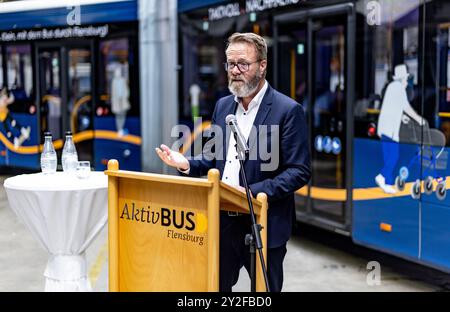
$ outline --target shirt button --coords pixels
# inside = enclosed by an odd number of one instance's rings
[[[225,177],[225,179],[228,179],[228,177]]]
[[[246,115],[246,113],[243,114]]]
[[[231,161],[228,162],[231,163]]]

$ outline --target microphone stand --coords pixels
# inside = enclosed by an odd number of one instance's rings
[[[256,219],[254,211],[251,197],[245,170],[244,166],[244,162],[248,156],[249,150],[241,150],[240,144],[235,144],[238,156],[237,156],[240,162],[240,173],[246,192],[247,199],[249,207],[250,214],[252,225],[252,233],[246,235],[245,240],[245,244],[249,246],[250,254],[250,270],[251,288],[251,292],[256,292],[256,267],[255,258],[256,248],[258,251],[259,257],[264,277],[267,292],[270,292],[268,281],[267,271],[264,260],[262,250],[262,241],[260,232],[262,228],[262,225],[256,223]],[[234,134],[236,142],[238,142],[237,135],[235,132]]]

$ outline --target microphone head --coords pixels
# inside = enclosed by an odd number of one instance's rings
[[[235,123],[236,119],[236,116],[234,114],[230,114],[226,116],[225,120],[226,124],[229,124],[234,121]]]

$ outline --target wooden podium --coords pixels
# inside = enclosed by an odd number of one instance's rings
[[[120,170],[117,160],[109,160],[106,173],[108,177],[109,275],[109,291],[219,291],[219,242],[220,210],[249,213],[247,200],[245,194],[219,180],[219,170],[211,169],[208,173],[208,179],[203,179],[125,171]],[[260,192],[253,204],[258,223],[264,227],[261,232],[263,247],[267,245],[267,195]],[[256,259],[257,280],[257,291],[265,291],[265,284],[258,255]],[[267,265],[267,248],[263,248],[264,257]]]

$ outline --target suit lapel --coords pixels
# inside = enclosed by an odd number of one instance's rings
[[[222,130],[223,128],[223,145],[225,148],[223,152],[223,160],[226,160],[227,152],[228,151],[229,137],[227,140],[227,133],[226,129],[227,129],[225,121],[226,116],[230,114],[235,114],[238,103],[234,101],[234,96],[230,97],[231,100],[227,103],[222,115],[220,117],[219,124],[221,128]]]
[[[253,124],[254,128],[256,128],[256,136],[252,133],[250,134],[248,144],[250,151],[255,144],[256,143],[259,132],[259,126],[263,124],[267,117],[271,109],[272,102],[273,98],[273,90],[269,84],[268,87],[259,108]],[[252,129],[253,133],[254,129]]]

